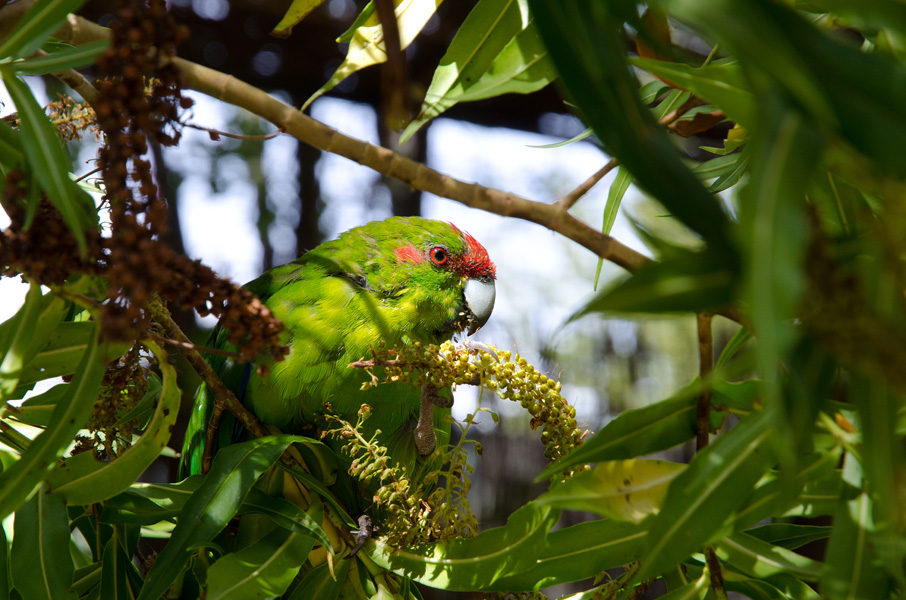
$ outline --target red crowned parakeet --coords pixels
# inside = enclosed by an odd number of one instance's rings
[[[217,356],[209,357],[209,362],[240,400],[264,423],[288,433],[312,431],[304,428],[329,406],[333,413],[354,424],[362,403],[372,406],[366,436],[380,428],[380,442],[388,448],[390,457],[410,470],[418,455],[413,433],[419,414],[421,392],[416,387],[400,384],[386,384],[361,391],[360,386],[370,375],[347,365],[369,355],[382,342],[389,348],[412,340],[435,344],[448,339],[457,331],[477,329],[488,320],[495,300],[495,267],[481,243],[451,224],[418,217],[397,217],[355,228],[311,250],[296,260],[267,272],[246,285],[284,324],[283,341],[291,350],[282,362],[269,362],[266,376],[258,375],[255,366]],[[210,411],[210,392],[200,389],[184,446],[184,463],[192,474],[200,471],[205,429]],[[449,424],[443,422],[444,410],[435,410],[434,423],[439,444],[449,439]],[[212,337],[214,347],[229,348],[227,333],[219,325]]]

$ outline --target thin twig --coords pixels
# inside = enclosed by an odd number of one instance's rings
[[[712,589],[717,600],[728,600],[727,594],[722,576],[722,570],[720,562],[713,547],[709,545],[705,547],[705,553],[708,566],[711,584]]]
[[[197,345],[190,342],[185,342],[180,340],[168,338],[161,336],[152,335],[151,338],[165,344],[176,346],[182,349],[191,350],[195,350],[207,354],[211,354],[225,356],[231,358],[240,359],[240,353],[221,349]]]
[[[705,381],[713,369],[713,345],[712,322],[713,316],[709,313],[698,313],[697,318],[697,325],[700,368],[699,373],[701,381]],[[696,419],[696,450],[701,451],[708,445],[710,429],[711,393],[710,387],[705,386],[698,397]]]
[[[75,182],[80,182],[92,175],[100,172],[104,169],[101,167],[99,167],[94,169],[75,179]]]
[[[180,347],[185,357],[214,395],[215,405],[219,403],[232,414],[256,437],[262,437],[269,434],[254,414],[244,407],[229,388],[227,388],[218,376],[174,321],[169,312],[159,300],[155,299],[147,304],[154,320],[163,330],[167,337],[181,342]]]
[[[605,176],[618,165],[617,159],[611,158],[603,167],[584,182],[566,195],[555,204],[563,210],[568,210]]]
[[[260,142],[261,141],[267,141],[275,138],[285,131],[278,129],[268,134],[256,135],[235,134],[187,122],[183,122],[182,126],[206,132],[214,139],[218,137],[224,137],[246,141]]]
[[[212,408],[212,412],[205,434],[205,446],[203,450],[201,470],[202,474],[207,474],[210,470],[213,458],[214,444],[216,435],[219,428],[223,413],[223,404],[215,402]]]

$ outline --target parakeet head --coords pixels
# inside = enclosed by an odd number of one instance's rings
[[[346,264],[355,270],[356,284],[380,294],[384,307],[398,307],[400,320],[395,325],[403,325],[413,337],[434,341],[447,338],[456,331],[474,332],[486,323],[494,307],[496,269],[484,247],[472,236],[449,223],[417,217],[395,217],[353,229],[341,235],[337,242],[338,246],[347,248],[354,247],[362,251],[361,260]]]

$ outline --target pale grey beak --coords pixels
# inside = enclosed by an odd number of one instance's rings
[[[468,328],[468,334],[474,333],[488,321],[494,306],[496,295],[496,288],[493,280],[488,280],[484,281],[476,279],[468,279],[465,284],[464,289],[464,296],[467,308],[471,314],[471,318]]]

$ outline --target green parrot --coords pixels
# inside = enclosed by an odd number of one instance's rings
[[[389,347],[416,340],[435,344],[451,338],[457,331],[473,332],[487,322],[494,305],[496,269],[482,244],[450,223],[415,217],[396,217],[352,229],[312,249],[296,260],[270,270],[246,285],[284,324],[283,341],[291,350],[281,363],[262,359],[268,368],[264,376],[258,375],[256,366],[213,355],[206,357],[224,382],[265,425],[272,425],[284,432],[313,435],[311,425],[328,403],[332,413],[354,424],[362,404],[371,405],[372,415],[366,422],[366,436],[380,430],[378,440],[387,447],[390,458],[411,471],[419,455],[430,453],[435,439],[418,444],[416,430],[422,404],[420,391],[412,386],[392,383],[361,390],[361,385],[370,375],[347,365],[369,355],[382,342]],[[211,393],[202,386],[198,393],[183,447],[184,472],[199,473],[206,429],[212,405]],[[449,409],[433,411],[434,436],[441,444],[448,442],[450,426],[442,419]],[[229,349],[228,332],[218,324],[211,337],[214,348]],[[237,439],[225,418],[219,430],[221,445]]]

